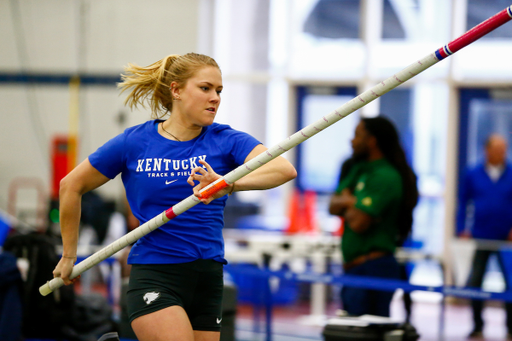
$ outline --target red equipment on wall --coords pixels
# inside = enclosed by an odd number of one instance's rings
[[[77,138],[63,135],[53,137],[52,146],[52,169],[51,192],[51,199],[57,200],[59,195],[59,187],[61,179],[65,177],[75,166],[76,158],[77,142]]]

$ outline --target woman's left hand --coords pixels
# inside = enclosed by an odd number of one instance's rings
[[[206,167],[206,171],[203,167],[196,167],[191,170],[191,174],[187,180],[187,181],[191,186],[195,186],[193,189],[194,195],[199,198],[199,193],[201,189],[207,186],[221,177],[220,175],[216,173],[208,163],[202,160],[198,162]],[[207,198],[200,198],[200,201],[206,204],[208,204],[215,199],[219,198],[231,192],[232,188],[235,184],[231,184],[217,192],[211,196]],[[194,181],[198,181],[200,184],[195,185]]]

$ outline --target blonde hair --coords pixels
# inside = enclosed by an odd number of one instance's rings
[[[145,108],[145,101],[149,104],[152,118],[161,118],[172,111],[173,99],[170,88],[171,82],[176,82],[179,88],[183,88],[188,80],[200,69],[207,66],[212,66],[220,69],[218,65],[214,59],[205,55],[194,53],[190,53],[183,55],[170,55],[146,67],[141,67],[134,64],[128,64],[121,75],[122,82],[118,83],[121,93],[129,89],[132,89],[125,101],[125,105],[129,106],[132,109],[140,105]]]

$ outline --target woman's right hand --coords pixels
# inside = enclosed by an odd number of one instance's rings
[[[194,186],[193,191],[195,196],[199,198],[202,203],[208,204],[215,199],[223,196],[229,193],[232,193],[234,184],[229,185],[226,187],[220,190],[211,196],[206,198],[200,198],[200,190],[215,181],[222,177],[215,172],[212,168],[207,162],[203,160],[199,160],[200,165],[201,164],[206,168],[200,167],[196,167],[190,171],[191,173],[187,181],[191,186]],[[194,181],[198,181],[199,185],[195,185]]]
[[[73,283],[81,277],[79,276],[75,277],[77,278],[71,279],[69,278],[73,269],[76,258],[74,258],[62,257],[53,272],[54,278],[55,278],[59,277],[63,279],[65,285],[68,285]]]

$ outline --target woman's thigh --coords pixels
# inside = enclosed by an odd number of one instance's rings
[[[194,341],[219,341],[220,339],[220,332],[210,331],[200,331],[194,330]]]
[[[132,321],[131,325],[139,341],[176,341],[180,340],[187,341],[194,341],[194,333],[186,312],[181,306],[172,306],[167,308],[156,311],[155,312],[138,317]]]

